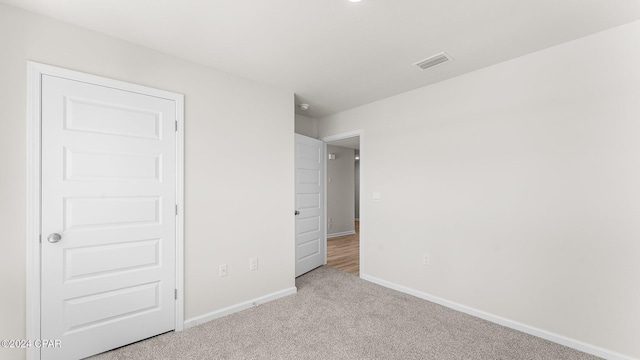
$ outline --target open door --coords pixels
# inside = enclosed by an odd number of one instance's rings
[[[296,277],[323,265],[325,261],[325,251],[324,190],[324,145],[322,141],[301,135],[295,133],[295,214],[296,218],[295,225],[295,241]]]

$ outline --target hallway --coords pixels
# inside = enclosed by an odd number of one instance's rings
[[[359,276],[359,221],[355,221],[355,229],[356,233],[352,235],[348,235],[327,239],[327,266],[331,267],[338,270]]]

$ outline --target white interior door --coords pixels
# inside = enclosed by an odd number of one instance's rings
[[[42,348],[41,359],[79,359],[171,330],[175,329],[175,315],[176,169],[175,101],[123,90],[46,75],[42,79],[42,148],[41,339],[61,339],[61,348]]]
[[[322,141],[297,134],[295,134],[295,194],[296,216],[295,226],[296,238],[296,277],[325,264],[325,241],[324,200],[324,145]]]

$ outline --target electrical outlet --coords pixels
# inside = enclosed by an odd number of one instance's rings
[[[227,264],[223,264],[219,266],[219,276],[222,277],[226,277],[228,271]]]
[[[425,253],[423,255],[423,265],[431,265],[431,259],[429,254]]]
[[[250,261],[250,271],[253,271],[258,270],[258,259],[257,257],[255,258],[251,258]]]

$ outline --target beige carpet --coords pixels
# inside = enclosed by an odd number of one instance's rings
[[[324,266],[297,279],[298,294],[290,296],[177,333],[168,333],[96,356],[92,360],[144,359],[403,359],[597,359],[592,356],[404,294],[361,280],[354,276]]]

